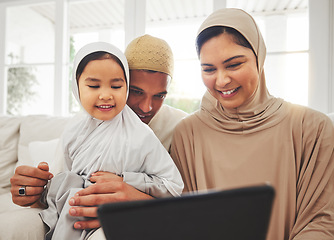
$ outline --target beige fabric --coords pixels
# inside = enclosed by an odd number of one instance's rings
[[[12,196],[9,188],[8,192],[6,192],[2,194],[0,194],[0,212],[1,214],[9,211],[25,208],[13,203],[12,200]]]
[[[172,107],[167,105],[162,105],[158,112],[157,113],[151,120],[148,125],[153,131],[163,145],[168,152],[169,152],[172,139],[173,131],[175,127],[179,122],[181,120],[188,115],[187,113],[181,110]]]
[[[264,42],[251,17],[241,10],[227,10],[218,10],[203,23],[201,30],[213,24],[233,27],[239,30],[250,42],[259,56],[259,74],[260,82],[259,87],[250,101],[233,111],[226,111],[214,97],[208,92],[204,94],[200,110],[181,121],[174,131],[174,136],[171,149],[171,154],[183,177],[186,191],[193,191],[209,189],[225,189],[268,182],[272,184],[276,192],[267,240],[308,239],[334,239],[334,159],[333,155],[334,135],[333,124],[326,115],[308,108],[287,103],[282,100],[271,97],[267,92],[264,76],[262,71],[265,54]]]
[[[38,214],[42,210],[35,208],[21,208],[23,209],[10,210],[0,214],[0,240],[40,240],[44,239],[44,235],[46,231],[46,229]]]
[[[127,47],[125,51],[125,55],[128,61],[130,71],[131,70],[151,70],[160,72],[168,74],[171,78],[173,76],[174,64],[173,54],[171,49],[167,42],[159,38],[154,37],[146,34],[135,39],[130,42]]]

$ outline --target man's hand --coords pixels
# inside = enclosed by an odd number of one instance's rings
[[[98,172],[91,175],[90,181],[94,184],[84,189],[79,191],[74,197],[70,199],[69,203],[72,207],[69,211],[70,215],[74,216],[93,217],[97,217],[97,205],[114,202],[129,201],[149,199],[152,199],[152,197],[138,190],[124,182],[123,181],[122,177],[116,175],[112,173],[106,172]],[[92,220],[75,222],[74,227],[80,229],[85,229],[96,228],[100,227],[100,222],[96,219]]]
[[[39,201],[44,190],[44,187],[47,183],[53,176],[49,171],[49,165],[45,162],[40,162],[38,167],[24,166],[20,166],[16,168],[15,173],[10,180],[11,184],[11,188],[12,200],[15,204],[22,206],[40,207],[44,207]],[[19,187],[25,187],[25,196],[19,196]]]

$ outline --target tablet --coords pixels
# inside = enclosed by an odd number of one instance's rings
[[[268,228],[274,194],[274,190],[272,186],[267,184],[259,186],[253,186],[221,191],[212,191],[204,193],[188,194],[181,197],[156,199],[152,200],[111,203],[100,205],[98,209],[98,217],[106,237],[109,240],[113,239],[124,240],[142,239],[149,240],[185,240],[189,239],[194,240],[213,240],[217,239],[232,240],[243,240],[248,239],[265,240]]]

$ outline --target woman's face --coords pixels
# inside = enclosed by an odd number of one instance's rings
[[[245,103],[252,95],[257,87],[259,77],[256,58],[252,50],[237,44],[229,33],[224,33],[210,39],[206,42],[203,45],[200,52],[200,59],[203,82],[210,92],[222,105],[225,109],[233,109],[238,107]]]
[[[127,88],[124,73],[120,65],[114,59],[105,59],[101,60],[94,60],[89,62],[84,69],[78,81],[80,100],[83,107],[91,116],[100,120],[110,120],[122,111],[126,103]]]

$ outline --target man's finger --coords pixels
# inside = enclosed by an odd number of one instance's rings
[[[42,170],[45,171],[49,171],[49,166],[47,162],[40,162],[37,167]]]
[[[21,206],[29,206],[33,204],[39,200],[40,198],[40,196],[38,195],[34,195],[36,196],[31,196],[17,197],[14,199],[13,197],[13,201],[16,205],[17,204]]]
[[[119,191],[123,182],[104,182],[106,183],[93,184],[84,189],[81,190],[77,192],[76,196],[83,196],[93,194],[113,193]]]
[[[13,187],[14,186],[26,186],[41,187],[45,186],[48,180],[47,179],[43,179],[26,176],[20,175],[16,175],[11,178],[10,181]]]
[[[96,219],[94,220],[80,221],[75,223],[74,226],[74,228],[79,229],[90,229],[99,228],[100,226],[100,222]]]
[[[97,207],[72,207],[71,209],[70,207],[69,213],[71,216],[92,217],[97,217]]]
[[[27,166],[18,166],[15,171],[15,175],[30,177],[34,178],[38,178],[44,180],[48,180],[52,178],[53,176],[53,174],[47,171],[43,170],[42,170],[38,168]]]
[[[34,187],[26,186],[25,189],[25,195],[20,197],[31,196],[36,196],[36,195],[40,196],[44,190],[44,187]],[[20,186],[15,187],[11,188],[11,194],[16,196],[20,196],[19,192]]]
[[[95,206],[106,203],[111,202],[118,202],[123,200],[121,199],[117,196],[118,194],[113,193],[111,194],[96,194],[84,196],[76,196],[71,198],[69,202],[71,206]]]

